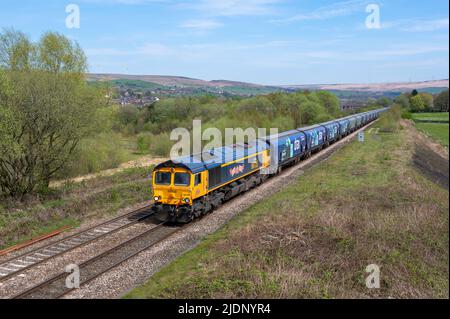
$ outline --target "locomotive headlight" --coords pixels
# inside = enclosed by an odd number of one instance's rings
[[[154,199],[156,201],[158,201],[162,198],[159,196],[155,196]]]
[[[185,198],[182,200],[186,203],[189,203],[190,201],[190,199],[189,198]]]

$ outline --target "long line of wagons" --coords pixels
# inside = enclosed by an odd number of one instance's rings
[[[377,119],[388,108],[383,108],[350,116],[311,126],[304,127],[270,136],[245,143],[231,145],[219,148],[214,148],[207,152],[195,154],[164,162],[156,166],[152,175],[152,181],[154,202],[152,209],[158,220],[182,223],[187,223],[201,216],[209,213],[226,201],[261,184],[268,178],[280,172],[283,168],[297,163]]]

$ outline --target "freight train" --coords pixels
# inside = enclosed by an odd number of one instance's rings
[[[188,223],[195,219],[211,212],[226,201],[259,185],[272,176],[280,173],[283,168],[293,165],[332,144],[362,127],[376,120],[388,108],[384,108],[349,116],[324,123],[292,130],[241,144],[236,144],[212,149],[207,153],[195,154],[164,162],[155,167],[152,176],[152,180],[154,203],[151,209],[159,221],[167,221],[181,223]]]

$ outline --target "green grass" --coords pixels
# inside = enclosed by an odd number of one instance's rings
[[[449,144],[449,124],[441,123],[415,123],[416,127],[421,131],[435,140],[442,145],[448,148]]]
[[[367,133],[365,143],[353,142],[326,161],[307,171],[292,184],[239,214],[217,232],[206,237],[197,247],[181,256],[157,273],[143,285],[127,294],[124,298],[352,298],[383,297],[406,298],[433,297],[448,298],[448,192],[427,180],[409,164],[414,147],[407,143],[404,129],[394,133]],[[370,290],[365,287],[365,267],[373,262],[381,266],[381,289]]]
[[[449,113],[447,112],[434,112],[432,113],[412,113],[412,116],[413,120],[417,120],[442,121],[449,121]]]

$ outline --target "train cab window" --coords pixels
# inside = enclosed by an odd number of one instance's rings
[[[156,174],[155,183],[161,185],[170,185],[171,183],[171,173],[169,172],[157,172]]]
[[[174,178],[174,184],[177,186],[189,186],[190,184],[190,175],[187,173],[175,173]]]
[[[199,185],[201,182],[201,174],[197,174],[195,177],[195,186]]]

